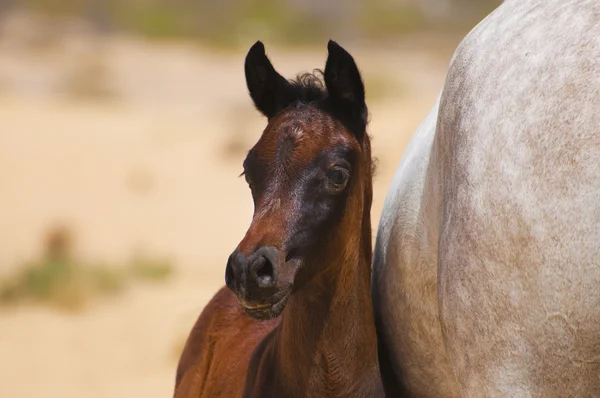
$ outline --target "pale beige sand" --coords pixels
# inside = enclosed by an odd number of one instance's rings
[[[101,54],[108,85],[118,98],[104,101],[73,98],[67,95],[69,76],[98,55],[84,42],[73,41],[60,47],[42,50],[23,49],[11,42],[0,44],[0,265],[0,275],[13,271],[17,265],[40,254],[43,234],[56,223],[65,223],[75,232],[77,253],[84,258],[120,263],[138,249],[157,256],[168,256],[176,266],[176,276],[166,284],[138,286],[119,297],[98,300],[84,313],[74,316],[43,307],[0,308],[0,397],[163,397],[171,395],[178,348],[203,306],[223,283],[225,259],[244,233],[252,214],[252,203],[243,179],[237,178],[245,151],[257,139],[264,123],[247,98],[243,78],[243,53],[217,55],[184,45],[153,45],[119,38],[104,44]],[[379,159],[373,214],[374,232],[385,193],[411,133],[433,104],[443,82],[447,57],[418,50],[408,43],[391,50],[351,48],[366,77],[381,74],[402,89],[370,102],[372,121],[369,130],[374,139],[374,153]],[[285,76],[324,65],[325,45],[322,52],[269,51],[274,64]]]

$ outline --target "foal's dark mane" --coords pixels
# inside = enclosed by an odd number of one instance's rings
[[[362,137],[366,132],[368,110],[365,104],[363,109],[354,109],[351,102],[340,101],[340,97],[336,100],[332,100],[324,82],[324,71],[320,69],[314,69],[313,72],[300,73],[295,79],[287,80],[288,85],[281,94],[278,100],[280,110],[287,108],[297,108],[304,105],[311,106],[325,112],[342,123],[347,128],[356,135],[360,142]]]
[[[312,73],[308,72],[299,74],[296,78],[289,81],[289,82],[296,92],[297,98],[296,103],[311,104],[318,106],[321,103],[328,97],[328,93],[325,87],[323,80],[324,72],[320,69],[314,69]]]

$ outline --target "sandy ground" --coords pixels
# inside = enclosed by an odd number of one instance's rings
[[[118,263],[136,251],[170,258],[177,268],[174,278],[160,285],[139,285],[119,297],[98,300],[83,313],[73,315],[42,307],[24,306],[0,310],[0,397],[163,397],[171,395],[179,347],[205,303],[223,283],[225,261],[247,228],[252,212],[251,198],[243,179],[237,178],[245,152],[260,134],[265,121],[254,111],[244,88],[243,53],[219,54],[180,44],[154,44],[120,38],[93,47],[88,40],[74,40],[58,45],[31,48],[7,39],[0,42],[0,274],[12,273],[23,261],[39,256],[43,236],[52,225],[65,224],[74,231],[80,257]],[[367,84],[374,82],[369,100],[372,121],[369,130],[374,139],[374,153],[379,159],[372,219],[376,227],[385,193],[410,136],[434,102],[443,81],[449,54],[417,49],[420,45],[408,42],[385,50],[364,46],[348,46],[361,67]],[[267,48],[274,64],[286,77],[324,65],[325,45],[322,52],[288,51]],[[109,92],[105,99],[85,88],[90,85]]]

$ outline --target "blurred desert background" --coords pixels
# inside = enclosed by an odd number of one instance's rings
[[[205,304],[223,284],[226,259],[242,237],[252,216],[252,201],[243,178],[238,178],[245,153],[258,140],[266,121],[254,110],[245,86],[243,63],[247,49],[260,38],[274,66],[286,77],[324,67],[327,40],[332,37],[353,54],[364,76],[371,116],[369,128],[378,165],[372,214],[375,231],[388,186],[410,137],[437,98],[454,48],[471,28],[499,2],[481,0],[305,0],[0,0],[0,397],[171,397],[178,357],[188,332]]]

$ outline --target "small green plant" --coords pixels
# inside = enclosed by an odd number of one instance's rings
[[[426,19],[416,7],[400,3],[400,4],[391,3],[387,1],[377,0],[362,3],[362,10],[357,24],[366,36],[373,39],[377,39],[413,33],[425,27]]]
[[[130,268],[131,276],[136,279],[151,281],[162,281],[171,276],[173,269],[169,261],[152,259],[148,257],[136,256],[131,260]]]
[[[192,10],[183,8],[181,5],[165,2],[156,1],[147,3],[131,2],[123,2],[117,3],[111,11],[114,22],[119,26],[126,30],[154,39],[163,39],[183,37],[188,37],[192,36],[194,32],[193,21],[193,14]]]
[[[173,269],[170,263],[166,261],[136,256],[127,265],[115,266],[90,264],[75,260],[71,253],[71,237],[65,229],[56,229],[50,233],[46,242],[46,251],[40,259],[27,264],[15,275],[0,282],[0,304],[33,303],[47,304],[60,309],[70,311],[77,311],[83,309],[92,298],[100,296],[113,295],[124,291],[134,281],[164,281],[172,274]]]
[[[81,310],[93,296],[112,294],[123,291],[126,286],[126,279],[124,273],[110,267],[85,265],[70,260],[43,258],[39,261],[28,264],[17,275],[0,285],[0,302],[5,304],[22,302],[41,303],[48,303],[56,307],[67,310]]]

